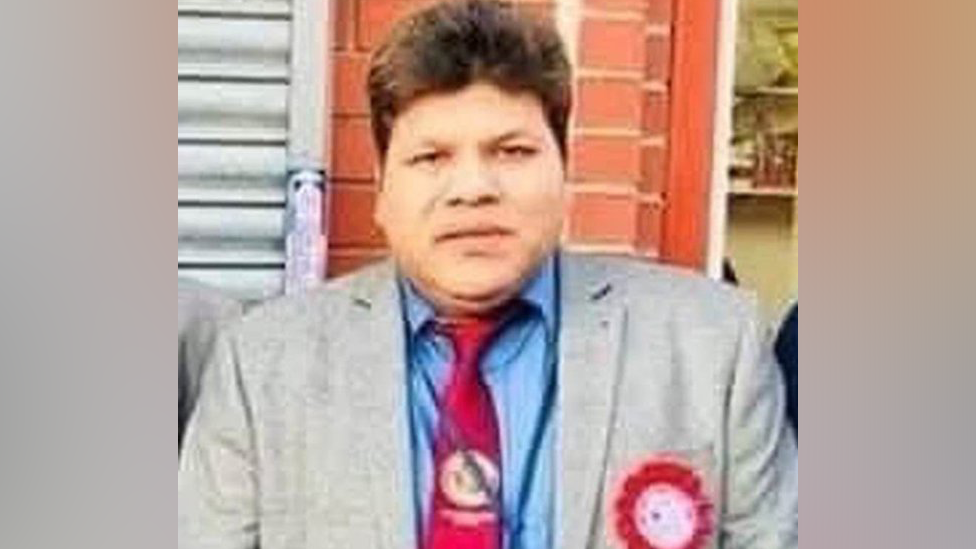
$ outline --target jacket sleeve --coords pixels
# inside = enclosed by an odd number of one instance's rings
[[[258,546],[257,498],[258,488],[253,420],[240,364],[231,336],[225,334],[220,336],[210,363],[206,369],[199,401],[188,426],[178,472],[178,548],[183,549],[249,549]]]
[[[786,421],[783,380],[770,346],[762,343],[756,307],[752,302],[744,316],[727,399],[728,409],[726,430],[728,457],[725,515],[721,532],[723,549],[785,549],[798,547],[798,456],[795,440]]]

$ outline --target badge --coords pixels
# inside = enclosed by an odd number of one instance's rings
[[[477,451],[469,450],[468,454],[473,464],[466,459],[464,453],[460,451],[455,452],[445,459],[439,481],[441,489],[447,500],[457,507],[462,508],[475,508],[491,505],[491,493],[498,489],[499,481],[498,469],[490,459]],[[482,484],[478,477],[479,471],[491,492],[486,492],[483,488]]]
[[[704,494],[701,479],[691,467],[674,460],[653,460],[647,462],[626,478],[614,504],[616,530],[627,549],[701,549],[712,530],[711,505]]]

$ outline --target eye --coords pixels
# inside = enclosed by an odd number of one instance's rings
[[[435,150],[428,150],[409,156],[406,163],[411,166],[433,166],[442,162],[447,158],[447,154],[445,151]]]
[[[506,144],[498,147],[497,154],[500,158],[508,160],[519,160],[528,158],[535,155],[538,151],[538,149],[532,145],[522,144]]]

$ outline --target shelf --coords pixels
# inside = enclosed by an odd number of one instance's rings
[[[747,96],[760,97],[764,96],[787,97],[798,97],[798,87],[758,87],[756,88],[739,89],[735,90],[735,94],[739,96]]]
[[[730,188],[727,195],[734,197],[744,197],[748,196],[755,197],[769,197],[788,198],[793,199],[798,197],[798,188],[794,187],[757,187],[753,186],[751,180],[745,179],[732,179],[730,182]]]

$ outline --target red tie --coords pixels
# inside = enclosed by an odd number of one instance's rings
[[[451,340],[455,352],[449,380],[443,394],[438,429],[434,443],[434,478],[428,542],[425,549],[498,549],[501,545],[499,517],[496,508],[501,486],[501,461],[497,420],[491,396],[479,373],[479,360],[495,328],[495,321],[488,319],[473,318],[441,323],[437,329]]]

